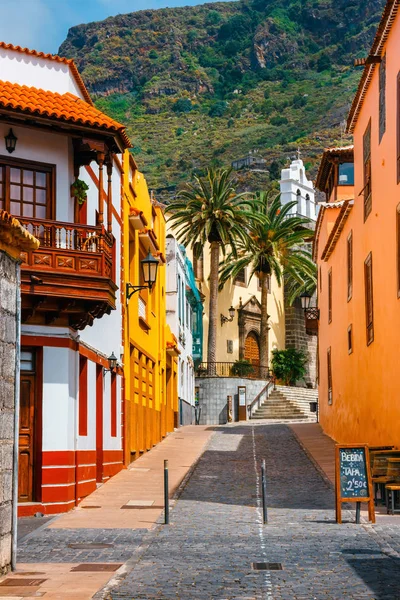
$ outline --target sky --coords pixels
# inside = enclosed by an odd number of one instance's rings
[[[52,53],[57,53],[59,47],[66,37],[69,28],[79,24],[102,20],[110,16],[146,9],[153,9],[201,4],[205,2],[214,2],[218,0],[0,0],[0,41],[26,47],[40,51]]]

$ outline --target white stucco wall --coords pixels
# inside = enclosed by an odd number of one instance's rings
[[[167,242],[166,255],[167,259],[166,272],[167,316],[167,322],[172,332],[178,340],[178,348],[180,352],[178,363],[179,367],[178,374],[178,396],[189,404],[194,406],[194,369],[192,359],[193,340],[191,327],[187,319],[187,308],[188,302],[185,291],[186,286],[185,265],[185,259],[175,238],[168,237]],[[183,321],[179,323],[179,303],[183,301],[184,312],[183,313]],[[181,289],[178,289],[178,275],[181,283]],[[184,335],[184,343],[181,335],[182,331]],[[192,310],[189,304],[189,309],[192,314]]]
[[[77,389],[78,354],[70,349],[64,348],[44,347],[43,352],[43,451],[60,450],[74,450],[74,439],[76,412],[75,413]]]
[[[56,201],[55,220],[64,221],[73,222],[74,204],[73,200],[70,196],[70,186],[73,181],[73,171],[70,167],[71,158],[70,156],[71,152],[68,137],[64,135],[44,132],[39,130],[27,127],[12,126],[13,132],[17,138],[16,148],[12,155],[13,158],[44,163],[50,165],[54,165],[56,169]],[[4,136],[8,134],[11,126],[0,122],[0,157],[6,159],[10,157],[5,148]]]
[[[69,92],[83,99],[83,96],[73,77],[67,64],[58,62],[54,60],[41,58],[22,53],[17,51],[0,48],[0,78],[1,80],[37,88],[62,94]]]

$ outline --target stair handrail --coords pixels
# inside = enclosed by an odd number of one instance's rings
[[[258,404],[257,408],[261,407],[260,406],[261,399],[264,394],[267,394],[267,399],[268,399],[270,388],[271,387],[273,386],[274,391],[276,388],[276,379],[273,375],[264,387],[259,393],[253,400],[250,404],[247,405],[248,415],[248,419],[251,419],[252,417],[253,410],[255,405]]]

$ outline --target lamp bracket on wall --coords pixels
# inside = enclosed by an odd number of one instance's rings
[[[229,317],[227,317],[222,314],[220,314],[221,327],[224,323],[228,322],[232,322],[234,318],[235,314],[235,310],[233,306],[232,305],[229,309]]]
[[[126,297],[128,302],[132,295],[139,291],[143,289],[150,289],[151,291],[151,287],[150,285],[140,286],[134,286],[134,285],[130,283],[126,283]]]

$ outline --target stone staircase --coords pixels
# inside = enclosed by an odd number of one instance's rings
[[[311,413],[309,403],[313,401],[318,401],[318,391],[313,389],[282,386],[276,386],[276,389],[271,391],[268,397],[252,415],[252,420],[261,419],[270,419],[272,420],[316,422],[316,413]]]

